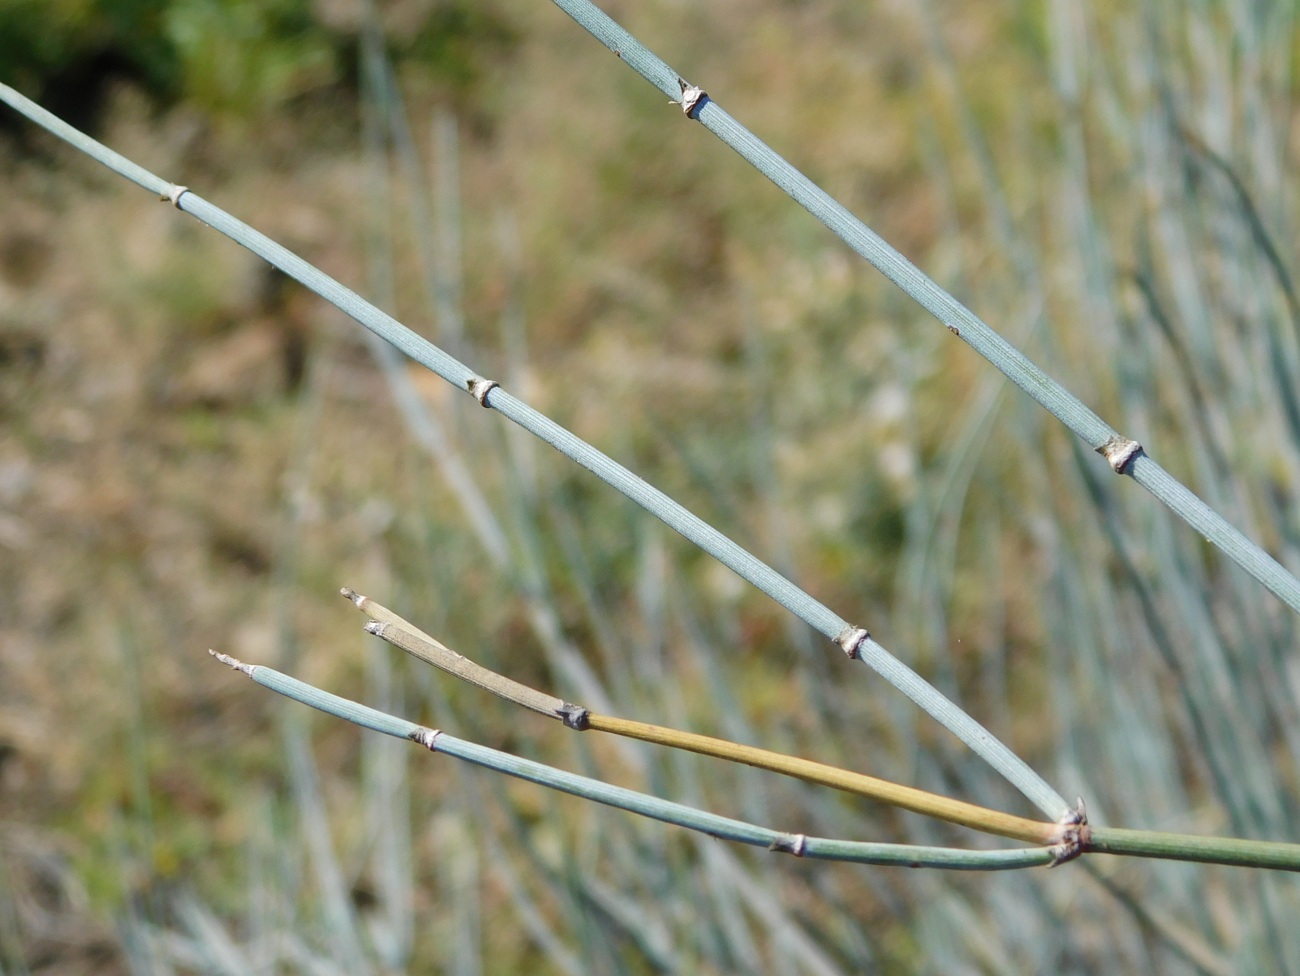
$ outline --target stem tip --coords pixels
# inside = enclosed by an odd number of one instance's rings
[[[209,649],[209,654],[222,663],[251,677],[256,667],[240,661],[232,656]]]

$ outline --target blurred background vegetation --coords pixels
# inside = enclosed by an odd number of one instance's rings
[[[959,831],[700,759],[590,743],[414,667],[363,635],[339,585],[374,596],[473,658],[601,710],[753,742],[1024,813],[1024,803],[887,687],[593,479],[369,343],[363,330],[237,248],[6,113],[0,116],[0,963],[2,972],[718,972],[1300,972],[1300,890],[1266,873],[1133,862],[982,878],[830,866],[734,849],[484,775],[301,714],[207,661],[210,645],[478,741],[783,829],[872,840],[980,844]],[[336,276],[673,495],[882,641],[1007,741],[1101,823],[1295,840],[1300,682],[1292,617],[1135,487],[1117,479],[940,327],[549,4],[485,0],[0,0],[0,78],[129,157],[217,203]],[[1300,567],[1300,313],[1294,289],[1296,28],[1293,4],[1016,1],[642,3],[605,9],[1291,567]]]

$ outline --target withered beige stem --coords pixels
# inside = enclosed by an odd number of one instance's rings
[[[415,657],[518,704],[561,721],[575,729],[602,731],[744,764],[798,778],[984,832],[1038,844],[1053,844],[1061,826],[1055,823],[1035,821],[856,772],[725,740],[612,716],[601,715],[526,686],[471,661],[376,602],[345,588],[341,593],[373,620],[367,630]]]

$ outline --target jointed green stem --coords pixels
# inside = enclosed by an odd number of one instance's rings
[[[1291,871],[1300,871],[1300,844],[1180,834],[1109,827],[1090,827],[1084,848],[1091,852]]]

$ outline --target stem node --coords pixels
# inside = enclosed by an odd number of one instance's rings
[[[1102,454],[1117,474],[1124,474],[1137,456],[1143,452],[1142,446],[1136,441],[1118,434],[1113,436],[1096,449],[1096,453]]]
[[[491,390],[498,387],[499,382],[476,376],[467,381],[467,389],[483,407],[488,408],[487,397]]]
[[[1055,838],[1052,848],[1053,857],[1049,867],[1055,867],[1080,856],[1087,849],[1091,839],[1091,832],[1088,822],[1084,800],[1079,796],[1075,810],[1066,812],[1059,821],[1060,829]]]
[[[850,660],[859,660],[861,645],[871,637],[866,629],[858,627],[848,627],[836,638],[836,642],[842,648]]]
[[[673,103],[680,105],[684,114],[689,118],[695,119],[699,108],[708,100],[708,95],[698,86],[690,84],[678,76],[678,83],[681,89],[682,95],[680,102]]]
[[[769,846],[770,851],[789,853],[797,857],[804,857],[807,846],[807,837],[802,834],[783,834],[774,839]]]

